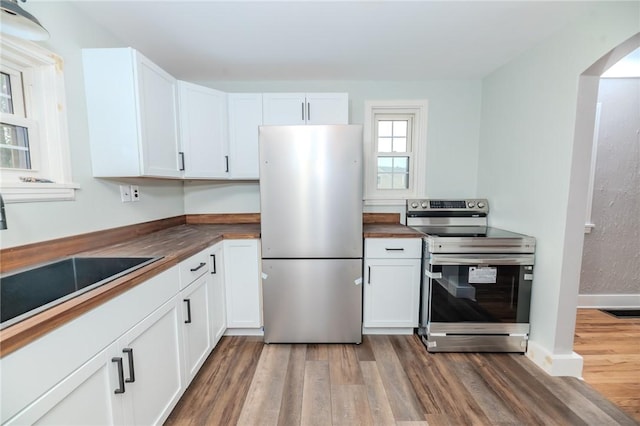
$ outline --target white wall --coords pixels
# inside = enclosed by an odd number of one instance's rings
[[[364,100],[403,99],[428,99],[427,168],[426,197],[465,197],[476,196],[476,185],[481,93],[481,84],[479,80],[433,81],[394,82],[388,81],[307,81],[285,82],[264,81],[248,82],[197,82],[203,85],[229,92],[348,92],[350,100],[350,123],[355,124],[364,124]],[[185,208],[187,213],[234,212],[259,212],[259,188],[257,183],[194,183],[185,183]]]
[[[572,352],[579,277],[579,254],[583,243],[575,244],[585,222],[572,224],[567,234],[567,217],[575,217],[576,209],[585,211],[586,197],[575,197],[577,205],[569,205],[571,184],[585,186],[572,190],[586,193],[586,179],[571,182],[579,76],[598,59],[640,30],[640,12],[638,3],[630,2],[601,4],[594,13],[568,26],[562,31],[491,74],[482,81],[482,109],[478,174],[478,193],[487,196],[492,204],[490,218],[491,225],[531,234],[537,238],[536,262],[531,317],[531,349],[541,352],[528,354],[549,371],[559,373],[553,362],[562,363]],[[576,156],[582,161],[589,161],[590,141],[581,141],[575,146],[582,153],[586,146],[587,154]]]
[[[73,180],[81,186],[75,201],[7,204],[8,229],[1,233],[1,247],[5,248],[35,242],[184,214],[182,182],[137,180],[141,193],[141,202],[124,204],[120,202],[118,182],[92,178],[81,57],[81,47],[108,47],[125,45],[113,35],[79,16],[74,7],[62,2],[53,3],[35,2],[22,5],[26,10],[35,15],[50,33],[50,39],[40,44],[61,56],[64,62],[71,158]]]

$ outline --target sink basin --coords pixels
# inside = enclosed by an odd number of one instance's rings
[[[0,329],[4,328],[83,293],[105,284],[161,258],[162,257],[71,257],[65,259],[7,275],[0,276],[0,312],[1,320]]]

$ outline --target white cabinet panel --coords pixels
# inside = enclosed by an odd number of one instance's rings
[[[227,311],[227,328],[258,328],[262,326],[262,312],[260,286],[260,262],[258,240],[247,239],[245,240],[226,240],[224,244],[225,284]]]
[[[180,137],[182,150],[184,174],[184,178],[227,178],[229,170],[229,159],[227,129],[227,93],[189,83],[180,80],[178,84],[179,97]]]
[[[111,48],[106,49],[83,49],[84,80],[87,105],[93,175],[101,177],[152,176],[159,177],[181,177],[178,165],[178,150],[176,80],[132,48]]]
[[[418,326],[419,314],[422,239],[416,238],[366,238],[365,242],[363,328],[365,334],[375,332],[393,333],[393,329],[404,332],[411,332],[413,328]]]
[[[119,356],[123,356],[125,383],[124,401],[125,423],[140,425],[160,424],[164,422],[179,399],[183,391],[183,383],[180,351],[181,343],[179,328],[178,297],[176,296],[119,339],[118,345],[121,349]]]
[[[94,424],[106,425],[123,423],[122,401],[113,392],[118,386],[118,380],[114,371],[111,355],[114,350],[111,346],[101,352],[8,422],[7,425],[39,424],[79,426]]]
[[[365,280],[364,327],[418,327],[418,317],[420,282],[420,259],[371,259],[367,258],[365,264]]]
[[[210,287],[209,283],[210,279],[209,275],[204,275],[191,284],[181,292],[182,310],[181,321],[183,330],[185,374],[187,384],[191,382],[206,359],[212,347],[211,338],[210,297]]]
[[[262,124],[262,94],[250,93],[236,93],[228,95],[229,133],[229,175],[231,179],[258,179],[259,171],[258,127]]]
[[[292,125],[315,124],[348,124],[348,93],[263,93],[263,125]]]

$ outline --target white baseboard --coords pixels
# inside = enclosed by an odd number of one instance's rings
[[[535,342],[529,340],[526,356],[551,376],[570,376],[580,378],[582,377],[583,361],[583,357],[573,351],[571,354],[553,354]]]
[[[628,308],[640,309],[640,294],[580,294],[578,297],[578,308],[605,308],[612,309],[616,308],[620,309],[625,308],[630,309]]]
[[[386,328],[377,328],[363,327],[362,331],[363,335],[412,335],[414,332],[414,328],[399,328],[395,327],[391,328],[392,327]]]
[[[263,336],[264,332],[263,328],[227,328],[224,334],[226,336]]]

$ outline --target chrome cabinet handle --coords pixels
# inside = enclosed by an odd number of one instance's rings
[[[304,103],[305,102],[301,103],[301,118],[304,122],[305,117],[304,110]]]
[[[216,256],[215,254],[211,254],[212,260],[212,266],[213,266],[211,274],[217,274],[216,267]]]
[[[125,392],[124,376],[122,358],[120,357],[113,357],[111,361],[117,363],[118,373],[119,387],[113,391],[116,394],[121,394]]]
[[[134,362],[133,355],[133,349],[131,348],[124,348],[122,352],[126,354],[127,354],[128,359],[129,373],[129,378],[125,379],[126,384],[127,383],[131,383],[135,382]]]
[[[368,266],[368,277],[367,282],[370,286],[371,282],[371,268],[372,267]]]
[[[192,322],[191,315],[190,299],[183,299],[183,301],[187,303],[187,319],[183,322],[186,324],[188,324]]]
[[[310,109],[310,103],[307,103],[307,121],[310,121],[311,120]]]
[[[227,156],[229,155],[225,156],[226,169],[225,172],[229,173],[229,156]]]
[[[404,248],[385,248],[386,251],[404,251]]]
[[[206,262],[201,262],[200,261],[199,266],[190,269],[191,272],[195,272],[205,266],[206,266]]]

